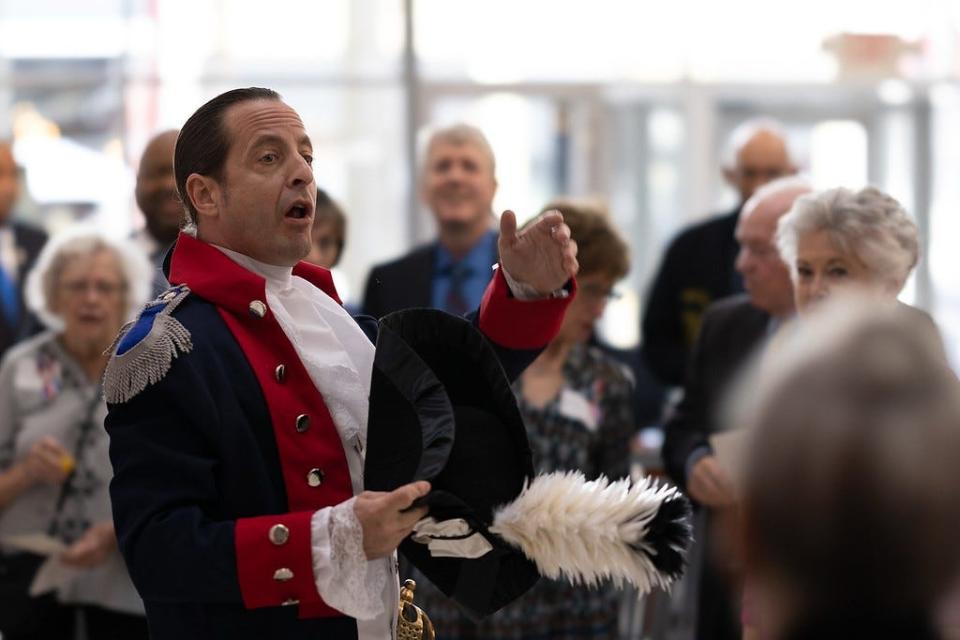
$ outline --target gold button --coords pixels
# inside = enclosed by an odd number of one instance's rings
[[[295,598],[288,598],[281,603],[281,606],[292,606],[297,605],[299,604],[299,600]]]
[[[283,383],[285,379],[285,365],[279,364],[275,369],[275,378],[278,383]]]
[[[285,582],[293,579],[294,575],[292,571],[288,568],[284,567],[276,570],[273,576],[273,580],[280,582]]]
[[[311,487],[316,487],[320,486],[323,482],[325,478],[325,474],[323,470],[318,468],[313,468],[308,472],[307,477],[307,484]]]
[[[296,419],[296,429],[298,433],[303,433],[307,431],[310,427],[310,416],[306,414],[300,414]]]
[[[279,546],[285,544],[289,538],[289,528],[282,524],[276,524],[270,528],[268,535],[270,541],[275,545]]]
[[[256,317],[261,318],[265,317],[267,311],[267,307],[265,303],[259,300],[254,300],[249,303],[248,308],[251,314]]]

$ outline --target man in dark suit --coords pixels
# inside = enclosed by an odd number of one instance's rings
[[[669,245],[650,290],[642,322],[642,355],[644,361],[660,382],[668,386],[683,385],[685,368],[705,310],[714,301],[743,290],[740,274],[733,267],[740,247],[734,233],[742,206],[760,186],[779,177],[795,173],[796,168],[791,160],[784,135],[776,123],[767,120],[745,122],[731,134],[723,163],[723,177],[738,192],[739,204],[733,209],[686,228]]]
[[[173,157],[178,131],[168,130],[157,135],[149,141],[142,155],[138,169],[135,190],[136,202],[144,217],[145,227],[134,234],[133,239],[144,250],[154,267],[153,295],[158,295],[169,286],[161,270],[163,258],[176,239],[184,217],[183,205],[178,196],[174,176]]]
[[[437,224],[438,238],[393,261],[375,266],[368,277],[363,298],[363,312],[377,318],[400,309],[414,307],[434,307],[459,315],[476,307],[492,274],[491,267],[498,261],[496,233],[493,228],[492,202],[497,188],[493,151],[483,133],[475,127],[461,124],[437,131],[428,142],[421,180],[421,198],[433,213]]]
[[[43,231],[12,220],[13,206],[19,195],[18,171],[9,142],[0,141],[0,356],[17,341],[36,332],[40,328],[35,318],[25,309],[22,289],[26,273],[30,270],[47,238]]]
[[[668,475],[700,506],[710,510],[711,517],[722,514],[735,503],[730,479],[717,462],[709,442],[710,435],[722,429],[716,412],[729,384],[747,360],[776,328],[794,313],[792,286],[787,266],[780,260],[774,241],[778,219],[787,213],[797,197],[811,190],[800,178],[784,178],[761,188],[745,205],[735,233],[740,249],[735,264],[748,292],[718,301],[707,310],[699,335],[693,347],[683,398],[665,426],[663,458]],[[740,638],[736,602],[731,599],[723,565],[723,541],[702,531],[699,537],[705,548],[705,563],[701,570],[696,638],[729,639]]]

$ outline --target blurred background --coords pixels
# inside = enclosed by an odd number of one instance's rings
[[[273,87],[300,113],[315,144],[317,183],[343,204],[351,224],[341,271],[348,300],[357,301],[369,267],[433,236],[432,219],[418,202],[415,183],[419,147],[431,128],[462,120],[486,131],[498,161],[497,211],[510,207],[526,218],[557,194],[603,198],[633,247],[634,268],[602,322],[605,339],[619,347],[636,345],[643,297],[667,240],[683,225],[733,201],[718,168],[725,137],[738,122],[762,114],[781,120],[816,187],[878,185],[899,199],[917,219],[925,243],[922,262],[903,298],[934,313],[956,360],[960,358],[960,183],[960,2],[928,0],[883,3],[862,1],[677,0],[666,4],[625,0],[485,0],[270,0],[0,0],[0,136],[12,136],[26,186],[19,213],[53,231],[75,219],[91,220],[120,237],[143,225],[132,197],[137,158],[153,132],[178,127],[203,101],[229,88],[254,85]]]

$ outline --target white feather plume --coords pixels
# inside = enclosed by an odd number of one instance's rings
[[[650,478],[634,483],[627,479],[611,482],[605,476],[588,482],[581,472],[556,472],[538,476],[529,483],[515,500],[497,510],[490,530],[521,550],[536,565],[543,576],[554,579],[563,578],[574,584],[596,585],[602,581],[610,580],[620,587],[625,582],[632,584],[643,594],[655,587],[668,588],[674,578],[657,570],[650,558],[655,552],[645,539],[649,525],[665,501],[683,498],[676,488],[660,484]]]

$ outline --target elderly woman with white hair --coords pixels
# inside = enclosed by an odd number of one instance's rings
[[[94,231],[74,231],[47,244],[26,282],[27,302],[49,330],[9,350],[0,366],[0,632],[5,640],[33,638],[73,638],[77,620],[84,620],[86,638],[147,638],[143,607],[117,549],[108,490],[112,472],[108,456],[108,438],[102,424],[107,410],[99,385],[108,359],[104,354],[123,324],[147,299],[151,281],[151,265],[137,249],[111,241]],[[37,572],[53,579],[54,591],[32,596],[29,588],[43,582]]]
[[[797,310],[802,316],[815,303],[829,296],[833,291],[851,286],[868,289],[886,298],[896,299],[918,261],[919,247],[917,227],[898,201],[873,186],[856,191],[840,187],[798,198],[790,212],[778,221],[777,244],[782,258],[790,270],[794,285],[794,296]]]
[[[795,306],[801,322],[793,325],[772,344],[767,355],[771,358],[779,357],[784,344],[793,338],[793,333],[802,332],[808,317],[827,300],[839,293],[858,293],[862,304],[877,305],[878,310],[896,301],[918,259],[919,253],[918,231],[916,225],[898,201],[875,187],[867,187],[858,191],[842,188],[829,189],[798,198],[789,212],[778,223],[776,241],[781,257],[791,273]],[[756,606],[756,591],[751,584],[745,597],[743,623],[745,640],[769,640],[762,606]],[[904,305],[897,305],[907,317],[939,339],[933,320],[923,311]]]

